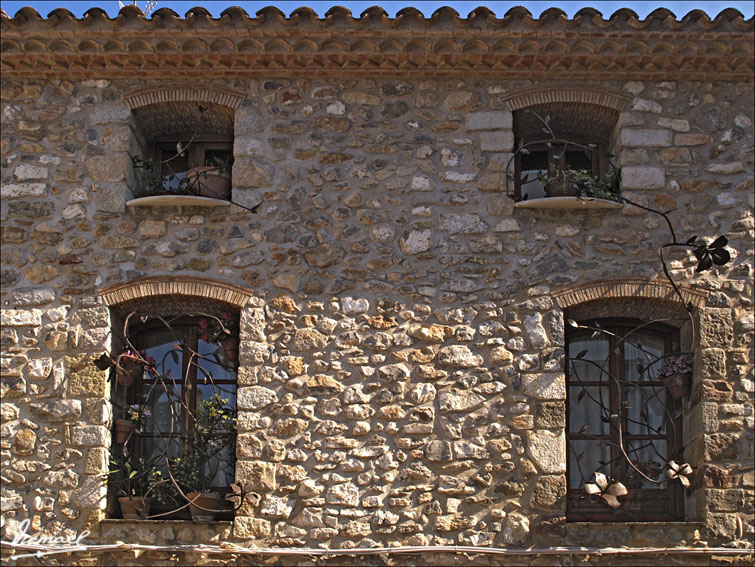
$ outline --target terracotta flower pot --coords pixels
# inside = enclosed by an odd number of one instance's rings
[[[115,443],[121,444],[126,443],[136,426],[136,423],[130,420],[120,419],[114,419],[114,434],[113,436]]]
[[[119,497],[118,499],[123,519],[143,519],[149,516],[151,505],[151,498],[132,496],[126,496],[124,497]]]
[[[568,178],[560,176],[559,177],[548,182],[544,187],[547,197],[575,196],[576,192],[573,187]]]
[[[128,387],[132,386],[136,378],[143,373],[143,364],[140,360],[128,355],[122,355],[119,359],[116,368],[116,380],[118,384]]]
[[[230,362],[237,365],[238,364],[239,348],[240,341],[238,336],[234,337],[232,336],[221,340],[221,346],[223,347],[226,359]]]
[[[691,378],[690,373],[679,373],[664,378],[664,383],[668,391],[672,398],[677,399],[683,398],[689,395],[690,391]]]
[[[197,521],[202,521],[206,522],[214,520],[217,512],[221,509],[221,495],[213,492],[191,492],[186,494],[189,501],[189,507],[191,512],[192,520]]]
[[[186,178],[195,193],[200,196],[226,200],[230,200],[232,182],[230,170],[225,170],[221,171],[217,168],[204,166],[190,169],[186,174]]]

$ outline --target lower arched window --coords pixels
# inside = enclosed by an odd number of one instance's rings
[[[217,495],[215,503],[203,506],[217,519],[232,517],[231,505],[223,499],[234,480],[236,428],[236,404],[238,345],[238,313],[224,312],[166,318],[136,313],[130,314],[126,326],[126,345],[117,358],[113,399],[115,419],[110,485],[117,496],[145,496],[151,498],[150,512],[140,514],[141,518],[189,517],[191,493],[211,493]]]
[[[629,319],[573,321],[567,327],[567,411],[568,489],[567,518],[573,521],[646,521],[679,520],[684,518],[683,485],[665,475],[670,461],[683,462],[682,400],[676,396],[685,394],[672,388],[673,379],[688,387],[692,360],[680,352],[679,329],[661,324],[651,324]],[[621,495],[611,499],[612,493]]]

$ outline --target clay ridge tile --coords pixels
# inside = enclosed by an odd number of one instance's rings
[[[390,28],[411,23],[443,27],[450,25],[465,27],[473,24],[479,26],[505,27],[510,22],[516,21],[532,28],[573,26],[577,22],[590,22],[599,28],[666,29],[685,29],[697,27],[706,30],[717,30],[734,29],[741,31],[753,29],[753,17],[746,21],[740,11],[733,8],[725,9],[713,19],[700,10],[693,10],[679,19],[669,9],[657,8],[642,21],[630,8],[621,8],[606,18],[598,11],[592,8],[581,8],[571,20],[558,8],[549,8],[536,19],[525,7],[519,6],[509,9],[502,18],[497,18],[493,12],[483,6],[475,8],[465,18],[451,7],[441,7],[428,18],[413,8],[402,8],[393,19],[379,6],[370,7],[355,18],[347,8],[339,7],[330,8],[322,18],[310,7],[299,7],[288,17],[278,8],[266,7],[259,10],[254,17],[250,17],[242,8],[233,7],[225,9],[219,18],[215,18],[204,8],[198,6],[190,9],[182,18],[168,7],[161,7],[146,18],[137,6],[128,5],[123,7],[115,18],[110,18],[102,8],[90,8],[78,22],[106,21],[118,27],[134,19],[146,24],[151,18],[176,20],[177,25],[185,25],[187,21],[202,21],[217,23],[225,16],[237,18],[250,26],[275,25],[286,27],[305,21],[325,26],[343,22],[356,27],[381,25]],[[71,19],[72,15],[64,8],[55,9],[45,19],[32,7],[23,7],[12,16],[0,9],[0,21],[15,27],[38,26],[44,24],[55,27]]]

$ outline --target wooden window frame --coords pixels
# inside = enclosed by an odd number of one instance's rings
[[[595,435],[571,432],[570,421],[571,386],[592,386],[600,382],[573,381],[571,374],[571,361],[567,358],[566,373],[567,407],[566,418],[567,454],[567,521],[678,521],[684,519],[684,490],[679,482],[667,482],[666,488],[629,488],[629,494],[619,499],[625,502],[615,510],[599,499],[590,497],[584,490],[571,488],[571,440],[599,441],[608,439],[612,445],[610,471],[609,478],[622,482],[621,463],[625,460],[618,448],[618,431],[613,423],[609,424],[609,435]],[[626,337],[626,333],[633,330],[639,333],[663,338],[665,355],[679,350],[679,329],[662,324],[642,325],[641,321],[614,318],[597,320],[600,327],[621,337]],[[666,412],[666,426],[667,460],[675,459],[680,461],[683,449],[682,414],[682,402],[667,395],[665,404]],[[625,443],[630,439],[651,438],[646,435],[629,434],[626,425],[628,408],[623,406],[618,384],[610,380],[610,411],[612,415],[619,411]],[[604,336],[609,342],[609,372],[616,377],[624,377],[624,346],[618,337]],[[571,343],[576,339],[590,338],[591,331],[576,329],[568,329],[566,335],[567,354]],[[662,381],[655,380],[642,383],[649,387],[662,387]],[[592,326],[594,320],[590,320],[587,325]]]
[[[175,376],[175,387],[180,390],[181,405],[178,431],[146,433],[140,432],[138,440],[132,449],[137,457],[142,454],[142,439],[153,438],[169,438],[182,439],[192,430],[191,415],[197,408],[197,399],[198,385],[210,383],[207,378],[199,379],[197,366],[191,363],[192,351],[197,352],[200,335],[198,324],[201,317],[188,316],[171,321],[171,326],[176,333],[176,344],[181,345],[181,376]],[[162,321],[151,321],[131,327],[129,335],[134,346],[140,351],[148,349],[147,337],[153,334],[170,332]],[[155,379],[150,379],[147,373],[143,373],[136,379],[134,384],[126,389],[126,404],[145,404],[145,387],[155,383]],[[221,378],[213,377],[212,383],[220,386],[227,384],[235,387],[233,408],[235,412],[235,398],[238,388],[238,375],[236,370],[226,366],[232,373],[233,378]],[[228,489],[228,485],[215,487],[222,491]],[[232,459],[235,459],[235,447],[232,447]],[[190,412],[187,408],[192,408]]]
[[[526,146],[530,153],[548,151],[547,162],[548,171],[555,164],[559,170],[568,170],[566,160],[562,159],[556,161],[553,157],[567,150],[570,144],[577,144],[586,146],[589,144],[593,146],[591,154],[592,162],[591,172],[594,177],[601,177],[607,173],[609,165],[606,144],[602,143],[584,142],[571,142],[567,143],[549,142],[544,141],[541,143],[534,144]],[[522,167],[521,163],[522,157],[522,151],[516,154],[514,162],[514,173],[516,182],[515,187],[515,201],[521,201],[523,197],[521,192],[522,186]],[[575,145],[575,149],[582,149]]]
[[[233,160],[233,140],[224,136],[204,136],[195,139],[189,143],[190,137],[185,139],[169,138],[162,138],[150,141],[147,154],[152,156],[153,163],[158,164],[163,163],[160,174],[165,175],[181,173],[193,168],[205,166],[205,155],[208,150],[227,150]],[[179,142],[185,147],[186,161],[187,165],[186,169],[177,169],[171,166],[171,162],[162,163],[177,153],[177,146]]]

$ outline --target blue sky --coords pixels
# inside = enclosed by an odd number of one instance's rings
[[[728,7],[736,8],[747,18],[753,17],[754,1],[668,1],[662,2],[649,0],[639,1],[609,1],[545,0],[493,1],[478,0],[472,1],[430,1],[406,2],[373,0],[364,1],[335,0],[330,2],[301,0],[289,1],[285,0],[251,1],[192,0],[188,1],[158,0],[156,8],[168,7],[183,16],[190,7],[200,5],[206,8],[216,17],[228,6],[241,6],[251,15],[261,8],[267,6],[276,6],[288,15],[296,8],[302,6],[311,7],[322,17],[331,6],[340,5],[347,7],[356,15],[361,14],[366,8],[377,5],[382,7],[392,16],[403,7],[412,6],[417,8],[429,17],[438,8],[445,5],[452,6],[464,17],[477,6],[487,6],[501,18],[511,7],[523,5],[536,17],[548,8],[556,6],[564,10],[570,18],[581,8],[588,6],[598,9],[606,18],[622,7],[632,8],[642,19],[656,8],[665,7],[672,11],[678,19],[693,9],[702,9],[712,18]],[[33,6],[43,17],[56,8],[65,7],[79,17],[88,9],[94,6],[102,8],[113,18],[119,10],[118,0],[80,0],[0,0],[0,7],[12,17],[23,6]],[[138,0],[138,6],[144,7],[147,0]]]

